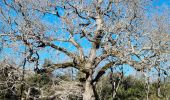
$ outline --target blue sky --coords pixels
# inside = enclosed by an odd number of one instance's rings
[[[152,0],[154,1],[153,5],[156,7],[163,8],[164,5],[167,5],[165,6],[170,7],[170,0]],[[60,23],[60,21],[58,17],[54,16],[53,16],[49,14],[50,15],[46,15],[43,19],[43,20],[53,24],[58,23],[56,24]],[[48,53],[47,51],[45,54],[43,49],[41,52],[40,50],[41,58],[40,56],[40,60],[42,63],[44,59],[47,58],[54,58],[57,56],[53,56],[57,53],[56,52],[54,53]],[[127,75],[131,73],[134,73],[134,69],[126,65],[123,67],[125,67],[124,71],[125,70]],[[5,50],[6,54],[8,52],[11,52],[12,54],[13,50],[12,52],[9,48],[9,50]],[[83,44],[85,44],[85,42],[83,41],[79,41]],[[46,51],[47,49],[51,50],[51,48],[47,48]],[[60,55],[60,57],[64,56],[65,55]],[[88,48],[88,44],[86,42],[86,44]],[[62,45],[66,46],[68,45],[63,44]],[[60,11],[59,9],[60,13],[62,13],[61,10]],[[71,48],[73,50],[76,48]],[[55,60],[53,59],[53,61],[57,61]]]
[[[170,5],[170,0],[154,0],[154,5],[158,6],[169,5]]]

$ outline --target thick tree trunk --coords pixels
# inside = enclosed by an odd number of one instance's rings
[[[86,82],[84,87],[85,89],[83,96],[83,100],[96,100],[95,97],[95,96],[92,84],[90,82]]]
[[[92,83],[92,77],[93,76],[89,75],[85,83],[84,88],[85,90],[83,94],[83,100],[97,100],[97,95],[95,89],[95,87]]]

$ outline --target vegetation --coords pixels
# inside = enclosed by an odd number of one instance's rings
[[[117,91],[115,98],[112,97],[112,86],[110,78],[110,74],[112,73],[108,73],[108,74],[100,79],[96,86],[97,92],[98,95],[100,100],[141,100],[146,99],[146,84],[144,80],[142,79],[138,79],[134,76],[124,76]],[[49,77],[46,73],[39,74],[35,73],[32,73],[32,75],[26,74],[25,84],[24,89],[25,92],[31,92],[28,94],[23,96],[22,98],[34,98],[32,99],[38,98],[42,98],[39,100],[52,100],[52,96],[50,99],[50,96],[54,95],[53,99],[59,100],[61,96],[55,95],[55,94],[56,90],[53,90],[54,86],[60,86],[59,82],[64,81],[65,83],[70,82],[72,82],[71,77],[72,76],[67,76],[65,75]],[[3,67],[1,64],[1,75],[2,77],[0,81],[1,83],[6,82],[5,84],[9,85],[8,86],[4,85],[1,85],[0,89],[1,87],[0,97],[2,100],[4,99],[13,100],[17,100],[20,98],[21,92],[21,87],[19,81],[21,80],[16,80],[11,83],[8,82],[11,77],[9,74],[9,76],[3,76],[5,73],[3,73],[5,68],[8,68],[9,66],[3,62]],[[167,78],[166,82],[161,81],[161,95],[160,99],[165,100],[166,100],[170,99],[170,83],[169,78]],[[150,88],[149,98],[150,100],[154,100],[158,98],[157,93],[157,82],[153,81],[150,85],[151,90]],[[68,100],[82,100],[82,96],[80,96],[75,94],[71,95],[71,94],[66,97],[70,99]],[[112,78],[117,82],[119,81],[117,72],[113,73]],[[58,88],[58,91],[63,91],[64,89],[65,88],[62,87]],[[15,76],[18,72],[14,70],[13,76]],[[54,77],[59,77],[59,79],[57,80],[53,80]],[[9,68],[17,68],[13,66],[12,66]],[[75,79],[74,81],[80,81]],[[15,84],[15,86],[11,86]]]

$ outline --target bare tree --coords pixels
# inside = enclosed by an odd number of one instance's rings
[[[138,57],[143,59],[142,62],[146,64],[144,67],[146,70],[147,68],[147,72],[151,74],[150,72],[154,70],[152,69],[156,69],[157,73],[157,96],[160,97],[161,97],[161,75],[167,75],[167,71],[166,70],[168,67],[167,63],[169,62],[168,59],[170,49],[169,48],[170,37],[169,33],[168,28],[170,24],[167,22],[169,22],[169,18],[167,14],[169,13],[167,9],[161,13],[158,15],[159,14],[154,14],[150,16],[151,17],[144,20],[148,22],[144,24],[144,28],[143,29],[144,31],[141,37],[142,39],[143,37],[141,45],[142,47],[143,45],[142,49],[137,53],[140,54],[142,51],[143,53],[141,57],[141,55],[138,55]],[[147,42],[144,42],[144,38],[145,40]],[[147,95],[148,93],[150,91],[147,91]],[[151,78],[152,76],[148,77]],[[147,97],[148,99],[148,96]]]
[[[101,76],[105,74],[106,70],[110,68],[110,66],[120,65],[125,63],[135,67],[141,67],[140,63],[130,60],[132,53],[134,53],[133,38],[136,38],[140,36],[138,33],[138,28],[141,23],[141,20],[144,13],[145,0],[95,0],[91,1],[75,0],[62,0],[56,1],[40,0],[13,0],[15,1],[2,0],[0,2],[4,5],[0,9],[0,18],[3,25],[0,36],[5,40],[8,45],[16,43],[26,47],[27,57],[27,62],[36,62],[36,70],[38,70],[38,60],[41,55],[38,51],[47,47],[49,47],[57,51],[62,54],[66,57],[65,62],[58,62],[50,67],[54,69],[73,67],[81,72],[85,74],[85,80],[84,87],[83,100],[93,100],[97,99],[97,94],[95,90],[95,85]],[[45,17],[52,17],[52,24],[46,19],[42,19]],[[116,58],[111,62],[105,60],[110,57]],[[105,62],[103,66],[99,66],[101,62]],[[99,71],[96,70],[100,67]]]
[[[153,35],[158,36],[159,34],[159,37],[155,37],[154,41],[153,39],[154,43],[156,40],[156,43],[154,44],[158,45],[154,47],[156,47],[155,53],[156,51],[157,57],[157,59],[155,69],[157,70],[158,74],[157,87],[158,85],[157,89],[157,93],[158,97],[161,97],[161,74],[164,75],[162,74],[167,74],[166,69],[168,66],[165,64],[168,62],[167,58],[169,57],[166,57],[170,55],[168,55],[169,53],[170,48],[169,50],[170,35],[168,34],[168,30],[167,30],[170,24],[168,23],[165,24],[166,21],[169,21],[169,17],[168,19],[166,15],[165,17],[165,13],[164,15],[157,16],[154,18],[157,25],[158,26],[154,28],[154,32],[155,34]]]

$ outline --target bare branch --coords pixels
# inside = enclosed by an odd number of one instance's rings
[[[59,51],[60,51],[70,57],[74,59],[78,56],[77,55],[70,52],[66,49],[58,46],[52,43],[47,42],[47,43],[44,44],[47,46],[49,46]]]
[[[116,62],[111,62],[109,63],[108,63],[101,68],[98,72],[98,73],[95,78],[94,78],[92,82],[96,82],[105,74],[106,70],[110,69],[108,68],[114,65],[115,63]]]
[[[50,65],[51,67],[55,69],[64,68],[73,67],[77,69],[80,69],[76,66],[75,66],[74,62],[64,62],[66,63],[62,63],[54,64]]]

